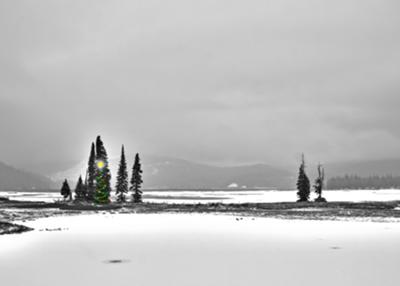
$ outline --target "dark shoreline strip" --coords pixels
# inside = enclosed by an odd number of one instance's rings
[[[24,233],[22,232],[32,231],[33,229],[23,225],[13,224],[14,223],[4,222],[0,221],[0,235],[11,234]]]

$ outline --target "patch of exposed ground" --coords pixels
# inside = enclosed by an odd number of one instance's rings
[[[287,203],[255,203],[233,204],[214,203],[202,204],[177,204],[155,203],[129,204],[131,203],[119,204],[114,203],[107,205],[97,205],[81,203],[72,203],[58,202],[54,203],[13,201],[4,199],[0,201],[0,221],[7,222],[22,222],[39,218],[50,217],[64,215],[73,215],[93,213],[103,213],[108,214],[125,213],[197,213],[220,214],[248,217],[269,217],[283,219],[328,220],[347,220],[383,222],[388,221],[393,222],[400,222],[400,216],[399,201],[384,202],[333,202],[321,203],[311,202],[301,203],[297,202]],[[5,226],[0,226],[0,232],[5,233],[9,228]]]
[[[0,235],[20,233],[28,231],[33,230],[33,229],[22,225],[5,222],[0,221]]]

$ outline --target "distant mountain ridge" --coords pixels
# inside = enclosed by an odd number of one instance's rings
[[[256,164],[228,167],[221,167],[192,162],[187,160],[163,156],[143,155],[142,160],[144,172],[144,188],[177,189],[191,189],[226,188],[230,185],[237,187],[279,189],[295,189],[298,167],[273,167],[266,164]],[[34,174],[0,163],[0,190],[9,189],[15,189],[20,190],[58,188],[62,180],[68,178],[71,188],[74,188],[79,175],[85,176],[87,159],[76,164],[68,163],[53,164],[54,168],[52,172],[47,171],[52,170],[51,166],[38,166],[32,165],[31,169],[36,171],[43,170],[41,175]],[[327,179],[348,174],[352,174],[365,177],[376,175],[382,176],[387,175],[400,176],[400,159],[391,159],[389,160],[377,160],[353,162],[328,163],[324,165],[326,172]],[[111,185],[115,186],[115,179],[120,158],[111,158],[110,163],[113,181]],[[316,174],[316,165],[310,164],[306,170],[311,182],[314,182]],[[130,174],[134,156],[128,155],[129,174]]]
[[[263,164],[231,167],[220,167],[191,162],[186,160],[174,158],[158,156],[144,156],[142,159],[144,174],[144,188],[174,188],[178,189],[185,188],[225,188],[232,184],[236,184],[240,187],[254,188],[258,187],[273,188],[288,188],[292,185],[293,179],[289,172]],[[79,175],[85,176],[87,162],[83,161],[72,168],[51,175],[52,180],[59,182],[65,178],[75,182]],[[110,160],[110,164],[113,180],[117,171],[119,160],[117,157]],[[132,162],[128,162],[130,169]]]
[[[168,157],[164,156],[144,155],[142,158],[144,173],[144,188],[157,188],[192,189],[201,188],[226,188],[232,184],[236,184],[239,188],[244,186],[248,188],[294,189],[296,185],[298,167],[287,168],[273,167],[266,164],[256,164],[240,166],[226,167],[221,167],[192,162],[187,160]],[[360,176],[381,175],[400,175],[400,159],[392,159],[388,160],[381,160],[350,162],[342,162],[338,163],[324,164],[326,171],[327,179],[337,176],[342,176],[346,174],[356,174]],[[53,180],[59,182],[65,178],[75,182],[79,174],[85,175],[87,161],[83,161],[69,169],[50,175]],[[118,168],[119,158],[112,158],[110,161],[111,170],[114,180]],[[311,182],[314,182],[316,174],[316,166],[311,165],[306,169]],[[131,166],[132,162],[128,160],[129,169]],[[133,156],[127,156],[127,158],[132,160]]]
[[[8,165],[0,161],[0,191],[9,190],[25,190],[40,189],[47,190],[54,187],[54,183],[48,178],[44,176],[24,171]]]
[[[239,187],[255,188],[260,187],[281,189],[282,188],[287,188],[291,185],[292,179],[290,172],[263,164],[248,165],[244,166],[224,167],[220,167],[196,163],[180,159],[173,159],[169,158],[162,160],[153,157],[149,158],[149,162],[144,164],[144,174],[146,174],[146,170],[151,174],[148,178],[149,183],[146,187],[171,188],[225,188],[232,184],[236,184]]]

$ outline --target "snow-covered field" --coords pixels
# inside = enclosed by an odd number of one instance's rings
[[[0,236],[0,284],[9,286],[120,285],[186,286],[197,285],[201,286],[286,285],[362,286],[399,285],[398,269],[400,264],[400,223],[390,223],[317,221],[295,221],[261,218],[244,218],[240,220],[232,216],[189,214],[123,214],[107,215],[103,214],[47,218],[25,223],[37,230],[23,234]],[[50,230],[62,229],[60,231],[43,231],[44,227]]]
[[[235,203],[258,202],[289,202],[297,200],[295,190],[286,191],[244,190],[212,191],[214,190],[204,191],[177,191],[166,190],[162,191],[144,191],[144,200],[148,202],[186,203],[207,203],[212,202]],[[386,190],[347,190],[325,191],[324,194],[328,201],[352,201],[356,202],[365,201],[383,201],[400,200],[400,190],[392,189]],[[12,199],[38,201],[44,201],[51,202],[61,198],[60,193],[32,192],[0,192],[0,196],[8,197]],[[313,199],[314,194],[311,195]]]

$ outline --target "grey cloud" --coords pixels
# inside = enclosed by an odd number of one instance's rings
[[[400,22],[397,13],[400,7],[397,1],[291,1],[186,1],[2,1],[0,9],[0,33],[2,37],[0,48],[0,127],[3,135],[0,151],[0,160],[22,165],[29,160],[78,160],[87,155],[89,143],[98,133],[102,133],[111,153],[119,153],[119,144],[124,142],[136,151],[162,154],[215,163],[267,162],[279,165],[294,161],[303,150],[312,160],[335,161],[368,157],[398,157],[400,140],[396,123],[399,119],[396,108],[399,104],[400,46]]]

